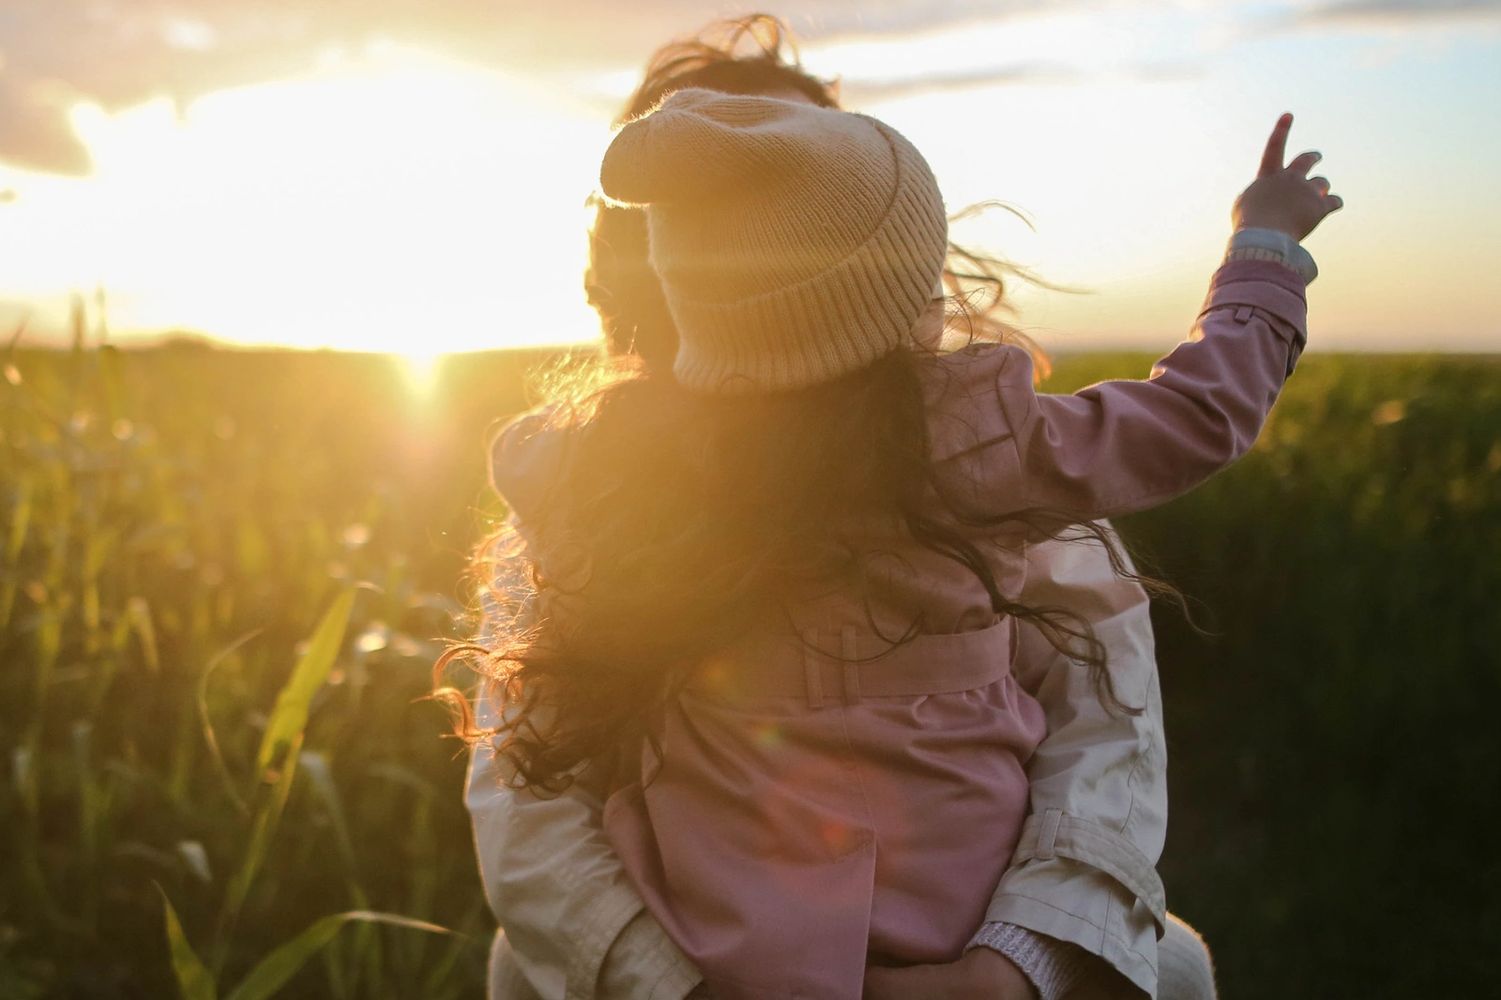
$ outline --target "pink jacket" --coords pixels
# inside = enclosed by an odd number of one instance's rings
[[[1106,711],[1082,666],[1059,655],[1034,627],[1021,626],[1014,675],[1043,708],[1049,732],[1027,763],[1031,814],[978,933],[1019,927],[1059,942],[1037,961],[1068,955],[1093,967],[1103,995],[1126,995],[1128,981],[1148,997],[1156,996],[1160,933],[1173,927],[1155,865],[1164,843],[1167,815],[1167,756],[1148,598],[1139,585],[1115,575],[1101,546],[1048,540],[1027,546],[1027,604],[1070,607],[1086,618],[1109,653],[1111,674],[1123,702],[1147,709],[1137,716]],[[465,797],[487,900],[500,926],[491,954],[489,996],[498,1000],[683,1000],[703,978],[648,910],[603,831],[603,809],[610,789],[605,768],[585,767],[563,795],[543,797],[507,786],[515,769],[481,744],[471,758]],[[495,566],[494,589],[485,598],[487,632],[530,612],[507,598],[526,591],[526,567],[510,563]],[[474,708],[482,726],[499,724],[503,709],[480,692]],[[987,841],[989,830],[971,830],[969,837]]]
[[[873,619],[882,634],[899,634],[920,611],[931,633],[893,651],[873,633],[863,609],[847,595],[825,595],[794,608],[795,632],[750,637],[704,669],[665,721],[663,761],[643,760],[643,771],[657,776],[616,793],[606,807],[605,828],[646,903],[720,996],[858,997],[866,963],[940,961],[956,957],[979,922],[1019,836],[1028,791],[1022,766],[1043,734],[1040,709],[1011,678],[1012,623],[996,620],[980,584],[952,563],[892,538],[871,539],[894,556],[873,579]],[[994,514],[1045,506],[1081,519],[1143,509],[1183,492],[1244,453],[1253,440],[1304,342],[1302,280],[1278,263],[1244,260],[1221,267],[1190,339],[1159,363],[1149,381],[1104,383],[1068,397],[1035,394],[1028,359],[1019,349],[986,345],[933,360],[927,374],[933,458],[972,504]],[[499,453],[495,477],[525,523],[525,488],[556,443],[517,427]],[[1025,578],[1018,537],[993,543],[994,566],[1004,593],[1019,593]]]

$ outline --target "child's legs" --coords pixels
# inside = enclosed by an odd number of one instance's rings
[[[1169,913],[1164,937],[1158,943],[1159,967],[1158,1000],[1215,1000],[1216,996],[1212,959],[1206,944],[1193,928],[1176,916]]]

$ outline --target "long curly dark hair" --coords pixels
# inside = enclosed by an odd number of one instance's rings
[[[981,542],[995,537],[1084,536],[1101,542],[1119,574],[1131,575],[1111,535],[1065,511],[1031,511],[998,517],[972,507],[939,475],[930,453],[921,348],[907,347],[833,382],[790,392],[724,397],[687,392],[669,371],[677,339],[659,284],[647,264],[643,212],[599,204],[586,283],[603,322],[611,356],[553,384],[550,405],[529,417],[525,433],[566,442],[567,460],[550,470],[545,495],[482,544],[473,563],[489,629],[473,642],[455,645],[434,665],[437,696],[451,704],[460,736],[488,743],[515,767],[515,783],[548,793],[564,789],[584,764],[617,760],[619,752],[654,740],[652,721],[702,659],[753,628],[785,619],[797,594],[828,585],[866,594],[873,525],[961,564],[983,584],[995,614],[1030,622],[1059,650],[1089,666],[1101,699],[1123,712],[1106,668],[1106,651],[1086,622],[1066,609],[1026,606],[1001,590]],[[646,111],[672,89],[694,84],[757,94],[795,89],[819,104],[835,104],[833,87],[802,72],[783,24],[758,14],[660,49],[622,119]],[[1006,268],[993,259],[952,247],[946,273],[950,327],[973,341],[1011,341],[1042,355],[999,320]],[[478,725],[462,692],[441,686],[448,663],[466,657],[496,691],[505,714],[496,728]],[[893,642],[926,631],[917,618]],[[759,51],[737,55],[748,38]]]

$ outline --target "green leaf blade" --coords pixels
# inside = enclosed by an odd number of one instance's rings
[[[353,590],[345,590],[335,601],[320,621],[311,639],[307,650],[294,668],[290,677],[279,693],[257,754],[257,767],[262,773],[272,765],[281,749],[290,744],[306,725],[312,699],[328,677],[341,646],[350,616],[355,595]]]
[[[212,975],[194,951],[188,941],[175,911],[164,890],[159,886],[164,908],[165,929],[173,971],[183,1000],[216,1000],[217,995]]]
[[[435,933],[448,934],[448,929],[427,922],[392,914],[367,911],[350,911],[320,918],[294,938],[280,946],[252,969],[226,1000],[268,1000],[294,976],[308,960],[329,944],[345,924],[355,922],[384,924]]]

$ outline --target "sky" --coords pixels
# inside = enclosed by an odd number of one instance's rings
[[[282,0],[3,0],[0,4],[0,336],[38,343],[64,328],[73,302],[81,302],[89,329],[120,343],[189,330],[233,343],[391,351],[422,358],[445,352],[590,340],[598,330],[581,292],[590,194],[614,116],[654,47],[744,9],[666,0],[623,5],[607,0],[528,4],[490,0]],[[954,236],[1015,261],[1068,291],[1012,286],[1017,323],[1052,349],[1169,348],[1192,324],[1228,234],[1231,201],[1252,178],[1267,131],[1283,110],[1296,114],[1288,153],[1313,148],[1345,207],[1305,241],[1322,272],[1309,291],[1311,345],[1336,350],[1501,351],[1501,1],[1299,0],[821,0],[782,6],[810,70],[840,80],[846,105],[890,121],[931,161],[950,209],[993,198],[1024,211],[1032,228],[1001,211],[956,225]]]

